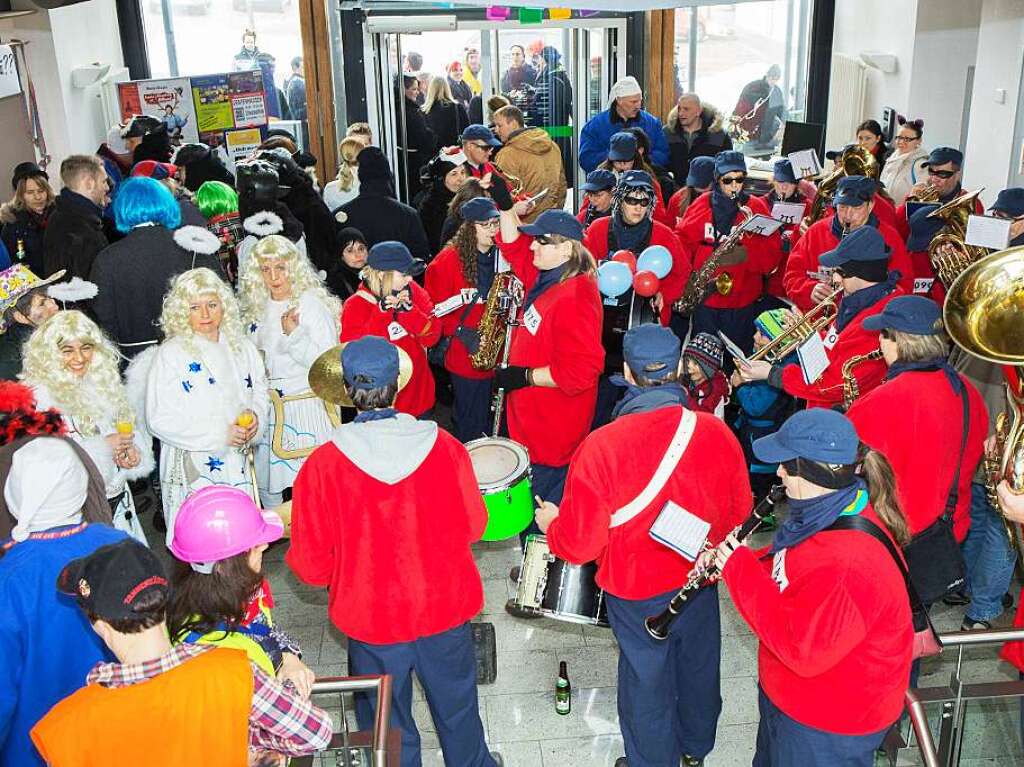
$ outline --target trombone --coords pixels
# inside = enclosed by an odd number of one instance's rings
[[[810,337],[830,324],[838,313],[838,300],[843,288],[838,288],[804,314],[781,334],[748,358],[751,361],[763,360],[773,365],[783,360]]]

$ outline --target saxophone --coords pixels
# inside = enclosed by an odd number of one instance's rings
[[[732,288],[733,278],[726,271],[711,280],[713,273],[719,269],[722,257],[738,244],[744,234],[741,221],[740,225],[736,225],[730,233],[714,250],[705,262],[697,269],[692,272],[680,298],[673,303],[673,310],[683,316],[690,316],[704,300],[712,284],[720,295],[728,295]],[[740,206],[740,210],[744,213],[744,221],[752,215],[750,208],[746,206]]]
[[[511,272],[502,272],[495,275],[478,328],[479,344],[477,351],[470,356],[470,362],[473,368],[479,370],[494,370],[505,342],[507,328],[515,313],[523,302],[524,293],[522,282]]]
[[[844,409],[848,409],[860,394],[859,384],[856,378],[854,370],[859,364],[869,361],[880,359],[883,353],[877,349],[866,354],[853,356],[844,363],[841,370],[843,382],[843,397]]]

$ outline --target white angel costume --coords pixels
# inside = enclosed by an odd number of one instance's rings
[[[242,339],[237,353],[233,351],[222,333],[218,343],[201,337],[172,337],[157,347],[148,370],[145,413],[149,429],[161,442],[160,468],[161,490],[169,544],[173,535],[175,514],[186,496],[197,489],[210,485],[229,485],[252,493],[255,481],[250,472],[248,450],[228,445],[229,428],[245,410],[251,410],[258,417],[258,431],[252,442],[257,442],[266,427],[268,404],[267,383],[262,358],[249,339]]]
[[[308,382],[308,372],[314,361],[324,352],[337,345],[339,336],[338,318],[317,296],[315,291],[307,290],[299,298],[277,301],[267,298],[262,321],[250,323],[248,329],[251,338],[264,357],[267,372],[271,403],[267,427],[257,448],[256,461],[260,490],[266,508],[280,505],[282,492],[291,486],[307,454],[330,438],[330,433],[337,421],[338,409],[333,409],[334,423],[324,402],[312,395]],[[284,335],[281,324],[281,316],[292,307],[297,307],[299,323],[290,335]]]
[[[79,444],[91,458],[104,482],[107,499],[111,506],[114,527],[127,533],[142,543],[148,545],[142,526],[138,518],[134,501],[128,482],[148,476],[155,465],[152,450],[152,438],[143,426],[133,425],[133,442],[140,455],[140,462],[136,467],[129,469],[120,468],[115,462],[112,449],[105,437],[117,433],[116,423],[120,418],[113,405],[96,393],[90,398],[102,405],[103,419],[95,428],[86,430],[76,416],[57,400],[45,385],[29,380],[25,380],[33,389],[39,411],[54,408],[62,413],[68,428],[67,436]],[[92,388],[86,380],[80,386]]]

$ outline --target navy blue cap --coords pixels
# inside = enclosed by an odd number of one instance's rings
[[[719,178],[724,175],[731,172],[739,172],[746,173],[747,169],[744,155],[741,152],[730,150],[718,152],[714,159],[714,172],[715,178]]]
[[[677,335],[668,328],[656,323],[648,323],[636,326],[627,331],[623,339],[623,358],[634,376],[643,376],[650,379],[661,379],[672,373],[677,372],[681,353],[681,342]]]
[[[611,170],[603,169],[598,169],[590,172],[587,176],[586,181],[581,186],[582,190],[588,192],[609,191],[615,187],[616,183],[616,179],[615,175]]]
[[[636,137],[633,133],[623,131],[613,134],[610,139],[609,146],[608,159],[612,161],[626,161],[634,159],[637,153],[638,147],[638,142]]]
[[[935,147],[930,153],[925,163],[922,163],[925,167],[950,163],[954,164],[958,169],[962,167],[963,161],[963,153],[957,149],[952,147]]]
[[[786,183],[798,183],[790,160],[784,158],[777,161],[773,167],[773,180]]]
[[[406,245],[397,241],[383,241],[371,246],[367,261],[368,266],[379,271],[397,271],[407,275],[414,276],[421,274],[425,268],[424,262],[418,259],[414,259]]]
[[[910,233],[906,242],[907,251],[923,251],[927,249],[931,241],[945,225],[942,219],[930,217],[931,213],[937,209],[939,205],[925,205],[914,211],[909,220]]]
[[[797,412],[785,421],[779,430],[773,434],[758,439],[753,442],[753,454],[763,463],[782,463],[799,457],[831,465],[850,465],[856,463],[860,441],[855,428],[846,416],[834,410],[822,408],[813,408]]]
[[[499,217],[500,213],[491,199],[486,197],[476,197],[464,203],[460,208],[460,214],[464,220],[474,222],[485,222]]]
[[[857,145],[850,143],[852,144],[846,144],[843,149],[835,150],[826,150],[825,155],[826,159],[833,160],[840,158],[845,151]]]
[[[492,147],[498,147],[502,146],[501,142],[495,137],[493,133],[487,126],[480,124],[471,124],[464,129],[461,135],[461,140],[464,144],[467,141],[483,141],[487,143]]]
[[[584,228],[581,222],[574,216],[563,210],[549,209],[540,214],[533,223],[518,227],[519,231],[532,237],[556,234],[577,241],[582,241]]]
[[[819,259],[819,264],[830,267],[837,267],[852,261],[865,262],[870,261],[885,260],[889,259],[889,253],[883,237],[875,227],[866,225],[856,229],[841,240],[836,248],[821,255]]]
[[[845,205],[858,207],[872,201],[877,188],[876,182],[872,179],[864,176],[847,176],[839,180],[832,205]]]
[[[697,189],[705,189],[711,186],[714,179],[715,159],[712,157],[702,156],[693,159],[690,163],[687,176],[685,180],[685,185]]]
[[[1013,217],[1024,215],[1024,188],[1018,187],[1004,189],[999,192],[995,202],[990,208],[990,210],[1000,212]]]
[[[927,297],[916,295],[905,295],[893,299],[887,303],[882,312],[866,317],[862,324],[865,329],[877,331],[890,329],[918,335],[934,335],[941,326],[941,310],[938,304]]]
[[[641,189],[653,193],[654,189],[654,185],[650,175],[646,171],[640,170],[631,170],[621,174],[618,180],[618,187],[625,189]]]
[[[341,362],[345,381],[354,388],[367,390],[380,388],[397,382],[399,375],[399,355],[397,347],[382,337],[371,335],[346,343],[341,352]]]

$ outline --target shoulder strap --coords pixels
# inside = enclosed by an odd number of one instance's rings
[[[966,385],[961,381],[960,395],[962,404],[962,439],[952,485],[948,494],[943,516],[948,519],[952,516],[958,503],[960,472],[969,430],[969,405]]]

